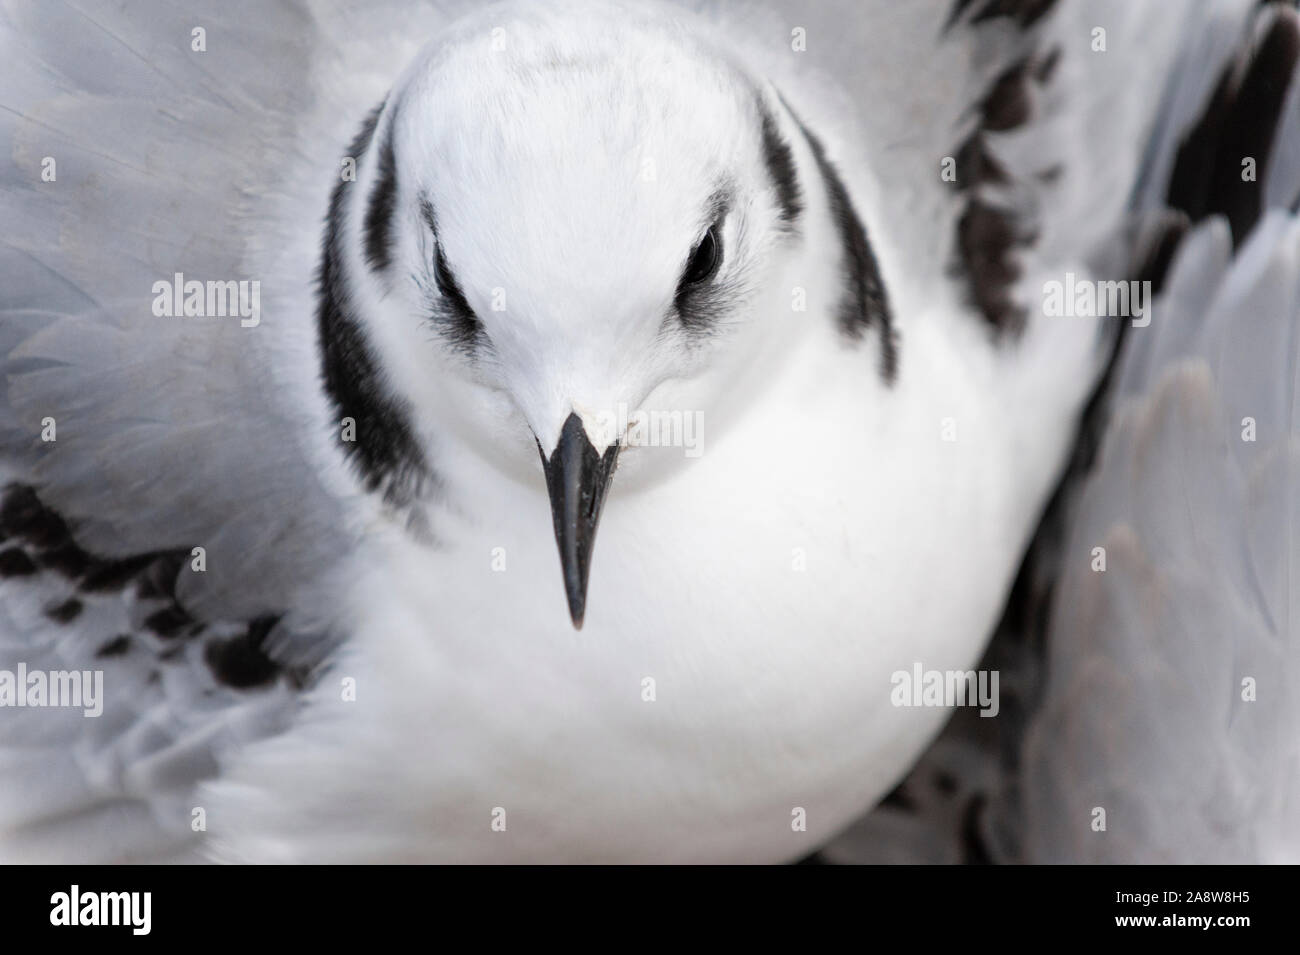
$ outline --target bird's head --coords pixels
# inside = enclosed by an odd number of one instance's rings
[[[450,434],[504,471],[547,486],[569,604],[575,626],[582,622],[590,557],[603,500],[624,443],[628,408],[697,414],[725,391],[756,345],[752,331],[765,296],[790,294],[776,288],[785,267],[809,250],[799,238],[802,197],[796,154],[810,155],[799,126],[778,95],[685,26],[603,4],[559,27],[524,7],[465,24],[429,48],[408,68],[353,146],[358,178],[337,189],[322,273],[321,331],[326,381],[340,413],[357,419],[355,458],[375,486],[400,495],[405,477],[436,466],[435,444]]]

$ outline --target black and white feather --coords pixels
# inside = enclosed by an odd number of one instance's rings
[[[1238,58],[1248,3],[1205,0],[1181,23],[1155,2],[835,2],[249,3],[0,3],[0,149],[0,446],[0,671],[100,671],[104,709],[0,708],[0,859],[9,860],[781,860],[806,856],[893,789],[848,848],[905,858],[1122,858],[1075,824],[1086,806],[1112,804],[1114,834],[1142,832],[1150,856],[1279,857],[1295,840],[1293,601],[1297,142],[1294,15],[1272,6],[1253,21],[1259,56]],[[1080,425],[1101,447],[1080,491],[1048,512],[1060,552],[1046,646],[996,642],[1031,674],[1006,723],[1013,774],[956,731],[941,738],[906,784],[893,788],[941,730],[947,711],[890,706],[888,675],[915,662],[965,671],[983,654],[1029,541],[1076,449]],[[1099,431],[1097,392],[1116,351],[1116,322],[1049,319],[1038,306],[1042,283],[1067,271],[1109,279],[1141,262],[1161,273],[1187,224],[1151,328],[1132,331],[1110,378],[1112,422]],[[584,622],[554,574],[567,525],[553,505],[562,443],[585,441],[603,467],[582,519],[609,494]],[[598,414],[621,405],[704,415],[709,451],[599,445]],[[235,316],[160,315],[158,288],[186,282],[257,282],[257,310]],[[1257,188],[1227,190],[1237,141],[1263,152]],[[1259,703],[1243,711],[1233,697],[1238,677],[1259,675]],[[1222,429],[1249,413],[1262,437],[1247,448]],[[1112,566],[1094,578],[1079,555],[1106,545]],[[1209,818],[1217,835],[1201,845],[1183,837]],[[1214,775],[1183,776],[1211,752]]]

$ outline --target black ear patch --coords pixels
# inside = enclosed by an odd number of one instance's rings
[[[350,417],[355,423],[355,439],[339,443],[346,457],[358,467],[367,489],[382,491],[386,500],[400,507],[412,503],[432,474],[413,435],[408,408],[386,388],[360,318],[355,314],[356,298],[349,290],[350,279],[345,251],[347,191],[355,183],[342,180],[336,184],[327,217],[318,276],[317,327],[324,387],[339,421]],[[370,194],[362,232],[367,258],[374,267],[376,260],[372,250],[386,264],[394,192],[384,186],[384,147],[382,143],[378,151],[379,179]],[[369,149],[383,103],[367,119],[351,146],[349,154],[360,164]]]
[[[789,145],[781,135],[774,118],[768,110],[763,110],[761,128],[763,159],[777,197],[781,220],[788,226],[794,227],[802,211],[802,197],[792,153]]]
[[[396,199],[396,170],[392,139],[392,127],[391,122],[377,151],[377,177],[369,195],[363,227],[363,237],[366,261],[373,271],[385,271],[392,262],[392,224]],[[374,131],[371,123],[371,136]]]
[[[887,384],[896,380],[898,364],[898,347],[892,320],[892,311],[879,267],[864,224],[856,210],[846,186],[834,165],[830,161],[819,138],[796,116],[796,121],[812,152],[827,190],[827,199],[842,250],[845,289],[838,317],[841,331],[850,341],[860,341],[871,326],[879,326],[881,340],[880,373]],[[786,103],[787,110],[794,115]]]

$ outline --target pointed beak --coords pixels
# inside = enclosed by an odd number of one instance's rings
[[[539,444],[552,511],[554,527],[571,618],[575,629],[582,629],[591,555],[604,500],[611,482],[620,447],[617,441],[602,453],[590,442],[577,414],[571,413],[566,420],[556,447],[548,459]]]

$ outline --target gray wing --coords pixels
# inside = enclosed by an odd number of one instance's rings
[[[1229,2],[1204,4],[1184,22],[1177,55],[1165,63],[1165,91],[1139,146],[1134,181],[1124,188],[1133,234],[1208,220],[1179,244],[1175,269],[1166,273],[1169,242],[1149,250],[1141,241],[1120,248],[1147,277],[1167,276],[1150,327],[1130,329],[1108,383],[1086,415],[1074,461],[1042,523],[982,667],[1001,673],[1001,718],[989,720],[962,710],[895,792],[826,851],[833,861],[1215,860],[1277,857],[1295,851],[1294,826],[1283,813],[1295,804],[1299,723],[1281,674],[1297,667],[1297,648],[1285,614],[1295,581],[1294,462],[1297,354],[1295,227],[1285,210],[1296,204],[1300,86],[1293,77],[1298,33],[1291,10]],[[1275,696],[1248,704],[1240,698],[1246,670],[1267,672]],[[1094,143],[1127,149],[1100,114],[1090,120]],[[1258,442],[1240,441],[1244,417],[1257,421]],[[1094,573],[1092,547],[1107,547],[1107,571]],[[1109,834],[1092,831],[1096,807],[1107,809]],[[1256,160],[1257,179],[1243,182],[1242,158]],[[1242,239],[1270,207],[1248,244]],[[1103,268],[1126,268],[1102,256]]]
[[[1049,636],[1046,692],[1023,747],[1024,853],[1027,858],[1052,861],[1293,862],[1300,857],[1300,646],[1300,501],[1300,218],[1277,210],[1268,215],[1230,265],[1230,233],[1221,219],[1198,228],[1181,251],[1160,316],[1199,328],[1193,340],[1166,352],[1153,335],[1152,356],[1135,349],[1121,371],[1123,392],[1095,474],[1079,506]],[[1095,548],[1105,549],[1104,573],[1091,568]],[[1092,828],[1099,809],[1106,812],[1104,833]]]
[[[440,5],[219,2],[177,5],[159,0],[122,5],[0,1],[0,147],[10,157],[0,181],[0,505],[0,671],[102,672],[102,716],[86,718],[82,709],[0,707],[0,860],[182,858],[196,849],[193,782],[217,772],[225,749],[282,728],[292,719],[297,694],[341,635],[330,632],[327,608],[311,596],[351,538],[352,487],[322,466],[313,449],[329,428],[316,401],[312,281],[323,214],[354,129],[386,92],[396,58],[412,53],[452,12]],[[197,281],[259,281],[260,322],[247,328],[238,317],[188,318],[155,315],[156,284],[180,274]]]
[[[1022,745],[1016,821],[1022,858],[1039,861],[1269,862],[1300,859],[1300,624],[1293,616],[1300,590],[1300,224],[1295,214],[1300,198],[1300,79],[1295,74],[1300,28],[1295,12],[1276,5],[1259,13],[1249,27],[1251,56],[1238,59],[1216,79],[1209,111],[1185,141],[1184,152],[1170,166],[1170,199],[1187,202],[1191,175],[1208,166],[1212,190],[1192,215],[1212,215],[1183,241],[1148,328],[1135,329],[1116,372],[1111,423],[1072,520],[1047,636],[1046,683]],[[1242,182],[1245,158],[1257,162],[1258,181]],[[1104,548],[1105,571],[1096,570],[1095,548]]]
[[[79,545],[108,556],[203,545],[209,569],[181,586],[193,609],[253,615],[282,603],[286,568],[313,575],[318,535],[336,520],[328,494],[304,460],[298,435],[313,424],[285,395],[298,385],[284,370],[292,356],[309,371],[313,329],[309,289],[320,217],[353,125],[384,91],[364,72],[352,78],[361,91],[339,108],[320,75],[341,69],[330,51],[358,11],[325,24],[297,3],[177,5],[141,2],[109,13],[91,3],[9,3],[0,30],[8,62],[0,134],[13,158],[0,194],[7,229],[0,252],[6,386],[0,398],[0,446],[16,471],[75,526]],[[159,317],[153,313],[156,281],[172,281],[177,272],[189,279],[259,281],[261,324],[244,328],[239,319]],[[44,419],[54,419],[57,441],[42,440]],[[326,109],[346,116],[323,122]],[[192,49],[202,28],[204,50]]]

